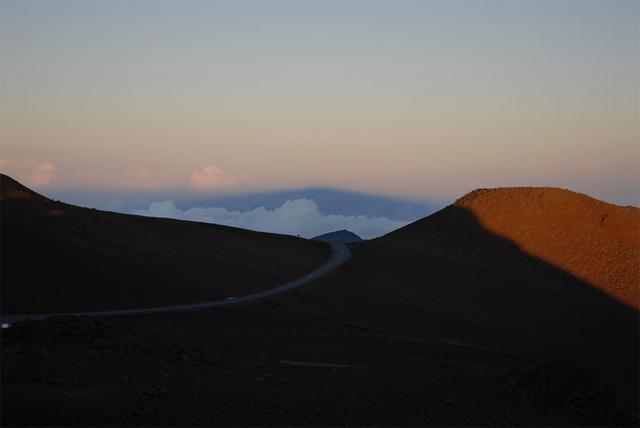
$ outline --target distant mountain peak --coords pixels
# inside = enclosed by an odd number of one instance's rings
[[[327,233],[317,236],[311,239],[322,241],[337,241],[345,243],[351,243],[356,242],[363,241],[363,239],[354,233],[345,229]]]

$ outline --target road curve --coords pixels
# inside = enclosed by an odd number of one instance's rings
[[[34,314],[0,315],[1,322],[10,324],[17,321],[29,319],[44,319],[53,316],[88,316],[101,317],[150,314],[168,312],[190,311],[246,303],[277,295],[301,286],[311,281],[326,275],[345,263],[352,256],[349,249],[344,243],[333,241],[325,241],[331,248],[330,258],[323,264],[310,273],[293,281],[268,290],[228,300],[218,300],[192,304],[165,306],[146,308],[102,311],[66,313]]]

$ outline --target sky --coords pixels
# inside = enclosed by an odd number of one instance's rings
[[[0,169],[40,191],[167,191],[212,194],[321,186],[424,200],[458,197],[474,188],[524,185],[565,187],[619,204],[639,204],[640,78],[640,2],[636,1],[304,1],[1,1],[0,6]]]

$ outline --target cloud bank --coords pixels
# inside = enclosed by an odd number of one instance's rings
[[[248,211],[231,211],[224,208],[214,207],[203,208],[195,207],[185,210],[178,209],[173,201],[156,202],[151,204],[148,209],[138,210],[135,214],[154,217],[162,217],[212,223],[260,231],[302,236],[306,238],[314,237],[325,233],[343,229],[350,230],[365,239],[377,237],[408,224],[406,221],[393,220],[385,217],[350,216],[340,215],[323,215],[314,201],[307,199],[296,199],[287,201],[280,206],[272,210],[261,207]]]

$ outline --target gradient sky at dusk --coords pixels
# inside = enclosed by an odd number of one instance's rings
[[[110,1],[86,2],[2,0],[1,4],[0,168],[38,189],[188,189],[194,192],[228,192],[321,185],[423,199],[459,196],[477,187],[540,185],[567,187],[619,204],[639,203],[640,2],[635,1],[401,2],[185,1]]]

